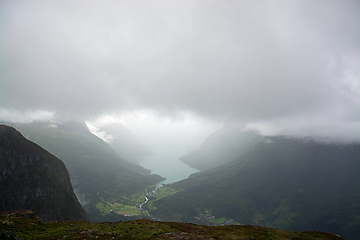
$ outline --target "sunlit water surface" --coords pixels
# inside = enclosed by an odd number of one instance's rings
[[[161,186],[163,183],[166,184],[176,182],[188,178],[189,175],[200,171],[187,165],[180,161],[179,158],[187,154],[186,150],[182,148],[172,148],[170,149],[164,149],[154,150],[156,154],[149,156],[145,157],[139,161],[140,165],[148,169],[152,170],[152,173],[157,174],[167,179],[156,184],[157,186]]]

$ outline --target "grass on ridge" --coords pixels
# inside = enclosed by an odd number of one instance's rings
[[[298,232],[286,231],[255,226],[204,226],[187,223],[167,222],[160,222],[142,219],[123,222],[113,222],[93,223],[82,221],[68,221],[46,222],[42,223],[36,216],[28,217],[14,213],[0,213],[0,238],[2,239],[10,235],[14,238],[23,239],[212,239],[253,239],[264,240],[271,239],[324,240],[342,240],[343,238],[333,234],[321,232]]]

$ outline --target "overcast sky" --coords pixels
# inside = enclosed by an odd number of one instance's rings
[[[313,135],[360,141],[360,2],[343,0],[259,1],[213,1],[209,0],[143,1],[8,1],[0,0],[1,63],[0,113],[3,119],[14,113],[24,113],[36,119],[37,114],[47,118],[47,112],[66,113],[69,117],[95,121],[105,115],[121,116],[134,112],[151,112],[155,119],[167,118],[178,123],[193,119],[198,123],[206,121],[217,126],[222,123],[233,123],[259,130],[265,134]]]

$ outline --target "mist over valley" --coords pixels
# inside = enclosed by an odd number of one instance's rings
[[[42,221],[84,220],[89,222],[67,224],[69,237],[85,236],[85,229],[71,230],[72,224],[86,228],[87,237],[109,237],[147,239],[181,237],[188,239],[232,239],[238,237],[257,239],[316,239],[316,234],[324,239],[357,239],[360,234],[360,26],[359,1],[308,1],[164,1],[30,1],[0,1],[1,29],[0,118],[1,214],[0,238],[16,236],[23,240],[43,229],[53,238],[65,237],[60,221],[51,227]],[[112,223],[112,228],[101,230],[108,222]]]

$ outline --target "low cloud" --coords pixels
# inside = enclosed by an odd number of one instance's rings
[[[360,101],[360,74],[359,70],[360,46],[360,27],[359,2],[350,0],[310,1],[227,1],[192,1],[52,1],[1,1],[1,24],[3,57],[1,77],[0,106],[2,118],[15,118],[5,112],[14,109],[18,112],[49,112],[66,113],[71,118],[91,120],[106,115],[116,116],[135,111],[152,111],[162,118],[180,119],[183,111],[210,122],[233,123],[271,129],[275,133],[298,134],[302,133],[335,136],[360,141],[358,132]]]
[[[88,122],[86,122],[87,128],[88,126],[89,131],[106,142],[109,143],[113,142],[115,138],[110,134],[106,133],[105,131],[101,131],[99,128],[92,124]]]
[[[129,128],[133,135],[150,149],[155,151],[168,148],[174,148],[184,147],[189,150],[199,147],[202,142],[213,132],[221,128],[223,124],[219,123],[183,112],[182,114],[178,113],[176,117],[168,117],[160,116],[156,112],[143,110],[141,111],[135,111],[124,113],[120,115],[107,115],[101,116],[91,121],[86,121],[90,131],[105,141],[108,139],[112,140],[113,136],[110,134],[102,130],[108,126],[120,124]]]
[[[11,110],[7,109],[1,109],[0,107],[0,121],[3,121],[17,123],[30,123],[36,121],[49,121],[54,118],[55,112],[52,112],[44,110],[26,110],[24,111],[12,109]]]

